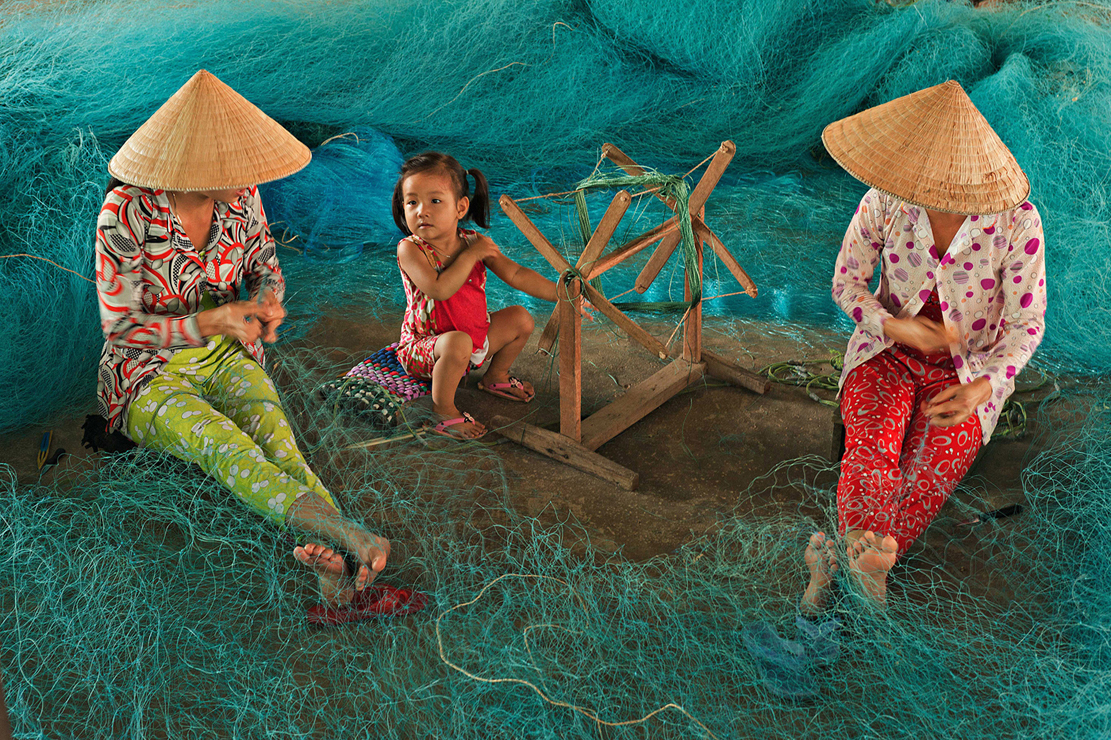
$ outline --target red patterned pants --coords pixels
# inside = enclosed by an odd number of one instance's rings
[[[957,426],[944,428],[929,425],[921,410],[921,403],[959,380],[950,360],[912,354],[897,346],[884,352],[851,371],[843,385],[841,407],[846,439],[837,494],[839,531],[868,530],[895,538],[902,554],[927,527],[972,464],[981,445],[981,423],[975,414]]]

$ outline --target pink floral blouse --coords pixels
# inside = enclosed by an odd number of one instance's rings
[[[196,322],[203,295],[208,292],[218,305],[239,299],[241,285],[252,299],[268,287],[280,301],[284,294],[284,282],[257,189],[252,186],[233,204],[217,202],[217,214],[211,227],[207,249],[201,255],[172,215],[166,192],[122,184],[108,193],[98,217],[96,239],[96,276],[102,328],[105,338],[98,375],[98,399],[101,414],[107,419],[109,430],[121,429],[128,402],[179,349],[206,345]],[[264,359],[261,341],[246,347],[261,365]]]
[[[1036,209],[1029,201],[1001,214],[967,216],[945,256],[940,258],[926,211],[873,189],[864,196],[848,228],[836,263],[832,293],[834,300],[858,325],[848,343],[841,385],[849,372],[894,344],[883,332],[883,322],[889,317],[906,318],[916,316],[936,286],[945,324],[956,332],[960,340],[950,348],[959,379],[964,384],[985,376],[993,389],[992,397],[977,409],[986,445],[997,423],[1004,402],[1014,390],[1014,377],[1024,368],[1044,336],[1046,296],[1042,223]],[[873,293],[869,288],[877,264],[880,268],[878,289]]]

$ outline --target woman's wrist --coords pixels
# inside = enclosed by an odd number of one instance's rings
[[[976,389],[979,399],[975,405],[979,406],[991,399],[993,392],[993,387],[988,376],[980,376],[972,381],[969,385],[970,389]]]
[[[219,308],[202,310],[197,315],[197,322],[199,333],[205,338],[223,333],[223,321]]]
[[[898,342],[902,334],[903,320],[897,318],[889,315],[884,317],[880,320],[882,332],[884,336]]]

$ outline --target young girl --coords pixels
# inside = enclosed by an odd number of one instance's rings
[[[488,364],[478,389],[514,401],[528,403],[535,397],[532,385],[509,374],[511,366],[531,334],[535,323],[525,308],[519,305],[488,313],[485,289],[487,267],[511,287],[543,300],[556,301],[556,284],[503,255],[491,239],[459,226],[460,221],[471,220],[484,229],[489,227],[489,197],[486,179],[478,169],[465,170],[451,155],[428,151],[404,162],[392,198],[393,220],[406,237],[399,242],[397,255],[408,303],[397,354],[409,375],[432,379],[433,410],[441,419],[433,431],[461,439],[476,439],[484,435],[486,427],[456,408],[454,394],[465,372]],[[468,174],[474,179],[474,198],[469,197]]]

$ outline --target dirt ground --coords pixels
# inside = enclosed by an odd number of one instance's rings
[[[818,500],[800,486],[783,485],[782,476],[764,477],[782,462],[809,455],[818,465],[808,480],[826,492],[833,491],[834,408],[815,402],[802,387],[774,384],[764,396],[712,380],[680,394],[597,450],[600,454],[640,474],[640,485],[632,492],[539,455],[498,437],[495,451],[504,464],[514,505],[523,514],[553,516],[571,513],[589,530],[592,543],[602,551],[623,551],[626,557],[640,561],[672,550],[719,525],[725,516],[769,513],[782,506],[822,517],[828,511],[828,499]],[[958,520],[967,518],[969,505],[986,511],[1022,501],[1021,469],[1033,451],[1028,436],[1024,440],[993,442],[983,450],[974,468],[973,496],[948,504],[929,535],[914,547],[959,579],[984,566],[961,547],[952,548]],[[780,361],[822,359],[843,348],[845,338],[830,331],[794,327],[787,333],[782,328],[739,319],[707,319],[704,346],[753,370]],[[583,326],[583,416],[618,397],[625,389],[655,372],[663,364],[606,322]],[[515,403],[477,391],[474,377],[458,392],[457,405],[485,421],[499,414],[554,429],[559,417],[557,359],[536,352],[539,326],[515,367],[516,374],[535,383],[539,394],[532,404]],[[357,362],[375,349],[395,341],[400,316],[368,320],[337,313],[321,317],[308,340],[294,343],[340,365]],[[68,450],[59,468],[72,470],[96,465],[96,457],[81,447],[81,422],[95,407],[91,403],[53,421],[53,447]],[[36,455],[44,427],[0,437],[1,460],[9,464],[21,481],[33,481],[37,475]],[[655,335],[667,337],[674,325],[661,320],[644,323]],[[394,455],[386,444],[372,454]]]

